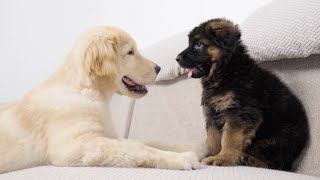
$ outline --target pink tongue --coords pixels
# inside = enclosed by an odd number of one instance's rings
[[[132,86],[136,85],[134,82],[129,79],[125,77],[125,78],[122,79],[129,85]]]
[[[193,68],[189,70],[188,74],[188,78],[192,78],[192,76],[193,72],[197,70],[197,68]]]
[[[145,85],[141,85],[141,87],[143,90],[147,90],[147,87]]]

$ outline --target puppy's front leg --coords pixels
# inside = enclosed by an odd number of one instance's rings
[[[210,125],[212,126],[207,127],[207,136],[206,143],[208,147],[209,151],[209,155],[214,156],[218,154],[220,152],[221,148],[221,134],[222,134],[218,128],[214,125]]]
[[[140,167],[153,168],[191,170],[199,167],[199,162],[197,157],[193,152],[179,153],[164,151],[152,148],[140,143],[110,139],[101,136],[95,137],[87,137],[83,136],[79,139],[72,140],[66,144],[59,147],[50,154],[50,160],[53,165],[62,166],[98,166],[121,167]]]
[[[259,126],[261,122],[257,112],[248,116],[241,116],[247,112],[243,111],[236,115],[227,115],[226,117],[221,140],[221,150],[218,155],[214,156],[210,156],[202,160],[203,164],[211,165],[226,166],[234,166],[239,164],[244,151],[248,146],[251,142],[252,139],[255,135],[256,131]],[[254,118],[256,119],[241,119],[244,117]]]

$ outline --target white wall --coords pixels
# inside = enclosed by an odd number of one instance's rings
[[[94,0],[0,0],[0,7],[0,94],[0,103],[16,100],[38,83],[43,80],[63,61],[63,57],[72,45],[73,41],[79,33],[90,26],[99,25],[112,25],[121,27],[129,32],[136,40],[140,48],[145,47],[161,39],[183,31],[189,30],[196,25],[205,20],[216,17],[226,17],[238,23],[242,21],[257,8],[272,0],[194,0],[190,1],[182,0],[179,1],[169,0]]]

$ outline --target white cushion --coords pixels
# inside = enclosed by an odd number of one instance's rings
[[[212,180],[268,180],[272,179],[287,180],[319,180],[320,178],[279,171],[255,168],[243,167],[210,167],[198,170],[188,171],[160,170],[162,169],[145,169],[141,168],[137,169],[121,168],[77,167],[37,167],[0,175],[0,180],[72,180],[87,180],[91,179],[98,180],[115,180],[113,179],[122,180],[164,180],[168,179],[173,180],[199,179]]]
[[[178,54],[184,49],[187,47],[188,41],[187,32],[184,32],[165,39],[156,43],[141,51],[142,54],[159,65],[161,67],[161,71],[157,77],[156,81],[168,80],[173,79],[186,72],[186,70],[180,67],[178,63],[177,63],[175,59]]]
[[[199,146],[204,143],[206,138],[205,121],[205,117],[203,116],[201,104],[201,84],[199,79],[187,79],[185,75],[174,80],[170,81],[160,82],[154,85],[150,86],[148,95],[142,99],[136,101],[130,130],[129,139],[134,139],[145,142],[158,142],[162,144],[174,145]]]
[[[130,119],[131,119],[133,107],[134,105],[134,100],[126,96],[122,96],[115,94],[114,95],[109,105],[110,111],[110,118],[107,119],[109,120],[105,122],[105,130],[106,134],[108,137],[119,138],[126,138],[127,136],[127,131],[129,127],[127,127]]]
[[[257,60],[272,60],[288,58],[295,58],[306,57],[312,54],[320,54],[320,0],[276,0],[259,9],[243,22],[240,27],[242,31],[242,38],[244,42],[248,47],[250,55]]]

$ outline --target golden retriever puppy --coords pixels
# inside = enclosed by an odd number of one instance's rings
[[[66,58],[64,63],[45,81],[35,88],[20,100],[14,103],[0,107],[0,152],[1,156],[0,167],[0,173],[12,171],[42,165],[69,166],[97,166],[120,167],[140,167],[174,169],[194,169],[199,167],[198,157],[192,152],[179,153],[159,150],[140,143],[113,139],[104,135],[109,133],[104,128],[104,123],[110,121],[108,112],[106,108],[113,94],[117,93],[135,98],[140,98],[148,92],[145,85],[154,81],[160,69],[156,64],[146,59],[139,52],[135,42],[125,31],[112,27],[96,27],[82,34]]]

